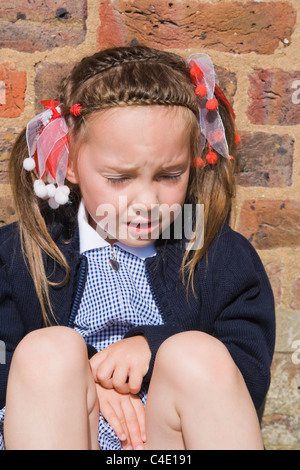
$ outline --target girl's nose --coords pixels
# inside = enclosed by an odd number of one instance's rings
[[[131,206],[135,211],[139,211],[145,213],[150,213],[153,208],[153,207],[158,206],[159,202],[159,198],[157,193],[154,189],[153,187],[142,187],[144,188],[139,188],[139,189],[135,194],[131,202]]]

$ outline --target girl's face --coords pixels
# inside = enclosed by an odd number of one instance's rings
[[[86,207],[90,215],[90,224],[111,243],[118,239],[129,246],[146,246],[153,242],[175,219],[184,203],[189,179],[190,161],[190,126],[186,117],[190,111],[180,107],[156,106],[128,106],[109,109],[93,117],[88,124],[87,137],[79,150],[76,165],[70,162],[66,178],[73,183],[79,184]]]

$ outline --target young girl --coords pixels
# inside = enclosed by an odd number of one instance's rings
[[[0,338],[6,349],[6,364],[0,365],[1,440],[3,448],[16,449],[262,449],[263,445],[256,410],[260,408],[268,391],[274,343],[274,308],[272,292],[261,261],[250,243],[227,225],[234,186],[236,140],[233,109],[215,82],[214,68],[208,56],[196,53],[186,61],[177,55],[140,46],[133,46],[102,51],[81,61],[62,84],[59,101],[44,102],[45,111],[33,119],[19,137],[13,149],[10,163],[12,186],[20,222],[0,229]],[[193,232],[189,238],[183,230],[186,213],[192,222]],[[204,206],[204,217],[195,209]]]

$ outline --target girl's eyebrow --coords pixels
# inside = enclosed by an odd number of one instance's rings
[[[185,168],[188,164],[190,162],[183,161],[185,162],[181,162],[174,164],[167,164],[162,166],[161,169],[164,170],[179,170]]]
[[[112,171],[113,172],[122,174],[131,173],[136,173],[140,170],[138,166],[125,166],[123,167],[119,166],[115,167],[111,166],[106,166],[101,168],[101,171],[106,172]],[[181,163],[168,165],[168,164],[164,165],[159,168],[156,169],[156,172],[170,172],[181,171],[185,169],[187,165],[186,161]]]
[[[102,167],[101,166],[101,170],[106,171],[123,172],[137,171],[138,169],[138,167],[134,166],[129,166],[131,165],[125,166],[114,166],[106,165]]]
[[[138,165],[123,164],[125,165],[120,164],[115,166],[115,165],[108,163],[103,165],[99,165],[100,169],[106,171],[125,171],[123,172],[130,171],[137,171],[142,167]],[[177,170],[185,168],[189,163],[190,162],[184,161],[180,161],[182,162],[172,163],[166,163],[157,168],[158,171],[162,171]]]

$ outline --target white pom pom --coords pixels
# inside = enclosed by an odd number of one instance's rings
[[[57,188],[53,185],[55,184],[48,184],[47,186],[46,184],[47,194],[49,198],[54,198],[56,191]]]
[[[34,183],[34,191],[37,197],[41,198],[43,199],[47,197],[47,189],[45,183],[41,180],[36,180]]]
[[[57,209],[59,207],[59,203],[56,202],[54,198],[50,198],[48,201],[49,206],[53,209]]]
[[[26,171],[32,171],[35,167],[36,166],[35,163],[34,159],[31,157],[26,158],[23,162],[23,166]]]
[[[69,198],[68,198],[70,191],[68,187],[66,186],[60,186],[62,187],[58,187],[55,194],[55,201],[60,205],[66,204],[67,203]]]
[[[61,186],[61,190],[63,191],[65,195],[69,196],[70,192],[70,188],[66,185],[62,185],[64,186]]]

